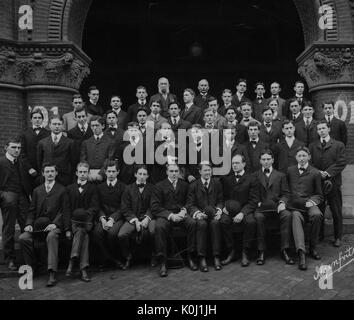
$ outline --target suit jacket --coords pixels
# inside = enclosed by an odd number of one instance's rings
[[[260,155],[263,150],[269,148],[269,144],[259,139],[258,143],[256,145],[254,149],[250,141],[248,141],[245,143],[250,161],[251,165],[250,166],[250,170],[247,171],[250,172],[254,172],[260,169],[261,167],[260,160]]]
[[[114,145],[112,139],[107,136],[108,135],[103,135],[99,141],[95,140],[94,136],[86,140],[82,143],[81,150],[80,160],[82,161],[84,160],[88,162],[90,166],[90,169],[101,169],[105,160],[113,158],[114,150]]]
[[[288,184],[290,192],[289,199],[287,200],[288,206],[291,210],[295,208],[306,212],[305,203],[308,200],[312,200],[317,206],[323,201],[323,197],[321,179],[321,175],[317,169],[309,165],[307,169],[300,175],[297,164],[288,168],[287,174]]]
[[[151,207],[152,214],[157,218],[158,217],[167,219],[171,213],[177,213],[185,206],[187,198],[189,184],[183,180],[179,179],[176,186],[176,190],[174,190],[173,186],[167,178],[155,185],[152,198]]]
[[[252,117],[253,117],[257,120],[261,122],[262,122],[262,110],[267,106],[268,100],[264,98],[262,99],[256,99],[252,101],[253,108]]]
[[[223,209],[223,193],[222,186],[219,180],[215,178],[211,178],[209,185],[208,190],[206,190],[200,178],[190,184],[188,192],[187,203],[186,205],[188,213],[193,217],[194,213],[197,211],[203,211],[208,205],[213,207]]]
[[[73,140],[74,148],[74,159],[75,157],[74,165],[74,169],[80,160],[80,152],[83,141],[89,139],[93,134],[92,130],[91,129],[89,125],[84,135],[82,132],[79,128],[77,124],[75,127],[68,131],[67,137]]]
[[[128,107],[127,114],[127,124],[130,122],[137,122],[137,113],[139,109],[143,108],[147,112],[148,116],[151,112],[150,107],[149,109],[147,102],[145,105],[141,106],[138,101]]]
[[[128,222],[135,218],[142,220],[147,216],[151,219],[153,218],[151,211],[151,199],[154,187],[151,183],[146,183],[146,184],[142,193],[140,193],[139,189],[135,182],[127,186],[123,194],[122,199],[122,211],[125,218]]]
[[[63,125],[64,131],[66,131],[67,132],[77,126],[77,121],[75,117],[75,113],[76,112],[72,111],[71,112],[64,114],[62,118],[63,118]],[[93,115],[89,114],[88,115],[88,120],[87,120],[89,123],[90,117]]]
[[[311,162],[316,169],[323,171],[327,171],[330,176],[330,180],[339,186],[342,184],[342,172],[346,166],[347,162],[345,152],[345,147],[343,143],[335,140],[331,138],[324,148],[321,147],[321,142],[319,141],[312,143],[309,147],[311,154]]]
[[[286,100],[282,98],[280,96],[276,99],[278,102],[278,116],[281,117],[287,117],[287,113],[288,111],[286,109]],[[266,104],[268,105],[271,100],[273,100],[272,96],[271,98],[270,96],[267,100]]]
[[[126,112],[121,109],[120,110],[118,114],[116,112],[118,121],[117,125],[118,123],[118,128],[120,128],[124,130],[125,129],[128,122],[128,116],[127,112]]]
[[[104,112],[104,110],[102,106],[98,104],[94,105],[90,102],[88,102],[88,104],[86,106],[87,113],[94,115],[103,116]]]
[[[275,146],[274,148],[275,166],[278,170],[284,173],[286,173],[288,168],[289,167],[297,164],[296,157],[295,159],[297,149],[301,146],[304,146],[305,144],[295,138],[295,139],[290,149],[284,137]]]
[[[330,123],[330,135],[334,140],[341,141],[346,147],[347,143],[347,127],[344,121],[341,120],[335,117],[334,116],[332,120]]]
[[[108,137],[113,141],[115,140],[122,141],[123,141],[124,134],[124,130],[122,129],[118,126],[119,127],[115,130],[112,130],[108,127],[104,130],[104,134]]]
[[[267,143],[272,147],[276,145],[283,136],[281,123],[278,121],[273,121],[271,126],[271,130],[268,132],[266,127],[263,121],[261,124],[259,136],[260,136],[260,139]]]
[[[167,121],[168,120],[160,115],[158,120],[156,120],[152,117],[151,113],[147,118],[147,121],[148,125],[153,127],[155,131],[156,130],[159,130],[161,127],[162,123],[166,123]]]
[[[187,111],[185,107],[181,112],[181,118],[186,121],[190,122],[192,124],[199,124],[203,125],[203,116],[202,111],[200,108],[193,104]]]
[[[284,105],[283,114],[281,114],[290,120],[292,120],[291,112],[290,107],[290,100],[294,99],[296,98],[300,103],[301,107],[305,104],[312,101],[310,99],[304,96],[303,97],[300,101],[296,96],[293,96],[286,100],[285,107]],[[315,119],[315,116],[314,117]]]
[[[77,182],[75,182],[67,187],[67,192],[69,204],[68,203],[69,209],[63,217],[64,226],[64,230],[71,230],[71,219],[73,211],[80,208],[85,209],[87,213],[87,218],[88,218],[87,222],[93,222],[98,212],[99,205],[96,187],[95,185],[88,182],[83,186],[82,185],[83,190],[80,194]]]
[[[74,169],[75,158],[74,145],[73,140],[62,135],[61,139],[57,145],[54,144],[51,135],[43,139],[38,143],[37,150],[38,168],[41,168],[43,163],[48,162],[54,163],[58,169],[58,182],[66,185],[70,184],[72,175]]]
[[[194,103],[195,105],[203,110],[208,108],[208,101],[211,96],[212,95],[207,94],[204,96],[202,96],[201,94],[197,94],[194,99]]]
[[[24,159],[19,158],[18,160],[19,172],[22,185],[26,195],[28,196],[31,195],[32,191],[32,185],[30,176],[28,172],[29,171],[31,167],[29,163]],[[13,164],[12,164],[5,156],[0,158],[0,192],[3,191],[7,191],[7,186],[9,178],[11,174]]]
[[[176,136],[177,139],[178,135],[177,136],[178,129],[183,129],[187,130],[191,128],[192,124],[188,121],[184,120],[180,117],[180,120],[175,124],[172,123],[171,117],[170,117],[166,119],[170,125]]]
[[[109,217],[113,218],[116,223],[119,220],[123,219],[123,216],[121,208],[122,198],[123,193],[126,187],[126,185],[118,180],[113,188],[109,188],[106,181],[102,183],[97,186],[97,190],[99,203],[99,217]]]
[[[55,224],[58,228],[63,229],[63,215],[68,215],[69,208],[68,204],[69,204],[67,192],[65,187],[60,184],[55,182],[50,192],[48,194],[45,189],[45,184],[40,185],[34,189],[31,203],[29,209],[26,221],[26,226],[29,225],[33,226],[34,222],[41,217],[48,217],[51,223]]]
[[[238,122],[242,119],[242,115],[240,111],[236,109],[236,106],[232,104],[227,108],[226,109],[225,105],[220,106],[217,111],[221,116],[225,117],[226,111],[227,113],[228,108],[234,108],[236,111],[236,119]]]
[[[243,102],[247,102],[252,103],[251,101],[247,96],[243,95],[241,99],[242,100],[239,100],[237,94],[235,94],[232,99],[231,103],[238,109]]]
[[[38,136],[35,132],[32,127],[28,127],[20,136],[21,144],[21,155],[20,153],[21,158],[25,158],[29,163],[33,169],[37,170],[37,172],[41,170],[41,169],[38,165],[37,152],[36,152],[39,141],[49,136],[50,132],[44,128],[41,128],[38,134]]]
[[[234,200],[240,203],[241,208],[241,212],[247,215],[253,213],[257,207],[260,196],[259,197],[259,192],[258,183],[253,175],[247,174],[246,173],[237,181],[234,173],[222,179],[223,185],[223,189],[224,197],[225,201],[230,200]]]
[[[295,137],[299,140],[303,142],[307,147],[311,143],[320,139],[319,138],[317,131],[317,121],[313,119],[310,124],[308,128],[306,127],[305,122],[302,117],[302,121],[297,122],[295,125]]]
[[[285,174],[278,171],[273,168],[268,180],[267,178],[261,169],[255,172],[254,175],[255,178],[258,182],[259,192],[260,197],[259,202],[270,204],[274,203],[274,210],[277,210],[277,207],[280,201],[286,203],[289,197],[289,190],[287,180],[287,178]]]
[[[176,95],[168,92],[166,100],[161,93],[158,93],[151,96],[149,103],[150,106],[151,104],[151,102],[154,101],[160,101],[161,103],[161,115],[166,118],[169,117],[168,107],[171,102],[178,102]]]

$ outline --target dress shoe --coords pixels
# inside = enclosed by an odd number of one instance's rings
[[[282,254],[281,252],[282,257],[286,264],[293,265],[294,265],[295,262],[294,261],[291,257],[290,258],[286,250],[282,250]]]
[[[157,258],[154,254],[151,258],[151,263],[150,264],[152,268],[156,267],[158,264]]]
[[[313,259],[317,260],[320,260],[321,258],[321,257],[315,249],[311,249],[309,250],[309,254]]]
[[[340,239],[335,239],[334,243],[333,241],[333,246],[336,247],[340,247],[342,244]]]
[[[162,262],[164,263],[161,263],[159,273],[160,277],[167,277],[168,273],[167,272],[166,263]]]
[[[209,271],[208,268],[205,257],[201,257],[200,260],[200,270],[203,272],[207,272]]]
[[[215,256],[214,259],[214,267],[216,271],[218,271],[222,269],[222,268],[219,257]]]
[[[11,271],[17,271],[18,268],[17,267],[14,261],[10,261],[8,264],[8,269]]]
[[[49,274],[49,278],[46,286],[48,287],[52,287],[56,285],[57,283],[57,279],[56,281],[55,274],[57,274],[53,271],[50,271]]]
[[[304,252],[301,250],[299,250],[299,263],[298,268],[301,270],[307,270],[306,257],[305,252]]]
[[[227,258],[221,261],[222,266],[223,265],[226,265],[233,261],[234,260],[235,252],[236,251],[232,250],[231,251],[227,257]]]
[[[249,266],[250,262],[248,258],[246,250],[243,250],[242,252],[242,256],[241,265],[242,267],[246,267]]]
[[[91,280],[91,278],[89,277],[86,269],[82,269],[81,271],[81,275],[80,279],[85,282],[90,282]]]
[[[196,264],[193,260],[191,256],[189,254],[188,256],[188,260],[189,268],[193,271],[199,270],[198,269],[198,268]]]
[[[256,264],[259,265],[264,265],[265,261],[264,255],[264,251],[259,251],[259,255],[256,261]]]

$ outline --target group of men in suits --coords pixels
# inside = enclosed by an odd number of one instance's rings
[[[346,165],[345,152],[347,136],[345,123],[334,116],[334,103],[329,101],[323,104],[324,120],[315,119],[313,105],[303,97],[303,83],[297,82],[294,87],[295,97],[286,101],[279,97],[280,86],[277,82],[271,85],[271,97],[264,100],[265,86],[258,82],[255,89],[257,97],[253,102],[246,97],[247,81],[241,78],[237,83],[237,92],[233,97],[231,90],[225,89],[222,94],[223,105],[219,106],[217,99],[209,94],[209,83],[205,78],[198,83],[199,94],[188,88],[183,93],[184,108],[178,103],[176,96],[170,93],[168,79],[160,78],[158,82],[159,92],[148,101],[146,87],[139,86],[136,92],[137,102],[124,113],[119,95],[112,95],[109,110],[104,113],[98,104],[99,90],[92,86],[89,91],[90,103],[84,108],[81,96],[73,96],[74,110],[65,117],[53,116],[49,121],[49,131],[43,128],[43,113],[35,108],[31,114],[31,126],[17,139],[10,140],[6,146],[6,154],[0,162],[0,181],[1,209],[4,221],[3,234],[5,259],[10,270],[16,269],[14,253],[14,231],[16,218],[20,225],[22,233],[20,241],[26,263],[35,267],[34,240],[45,239],[48,247],[48,286],[55,286],[58,261],[59,238],[63,237],[73,242],[66,275],[72,275],[75,264],[79,262],[82,281],[91,281],[88,274],[90,238],[98,250],[101,265],[113,264],[127,270],[132,262],[131,240],[139,243],[152,240],[151,250],[152,264],[160,263],[159,275],[167,276],[168,243],[172,226],[179,225],[186,230],[188,263],[192,270],[208,271],[207,258],[207,238],[211,239],[214,266],[217,271],[235,259],[236,253],[232,225],[237,224],[242,226],[243,233],[241,266],[248,266],[255,238],[258,252],[256,264],[265,264],[265,220],[279,220],[281,235],[281,254],[286,263],[295,264],[290,252],[293,240],[299,257],[299,269],[306,270],[306,252],[303,228],[304,222],[309,221],[311,225],[309,254],[316,259],[320,258],[316,249],[326,199],[333,215],[334,225],[334,246],[340,246],[342,235],[342,216],[341,173]],[[155,156],[160,147],[167,159],[167,167],[156,162]],[[188,130],[187,139],[180,142],[179,129]],[[186,161],[179,160],[179,149],[184,149]],[[228,168],[220,177],[214,174],[221,167]],[[127,162],[127,150],[132,158],[140,160],[135,163]]]

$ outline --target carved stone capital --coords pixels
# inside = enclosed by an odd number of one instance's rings
[[[83,79],[88,76],[90,72],[89,65],[91,61],[79,48],[72,44],[54,43],[8,43],[0,42],[0,82],[2,82],[24,86],[35,85],[55,85],[72,88],[78,90]]]
[[[316,43],[301,55],[297,60],[299,64],[298,73],[307,81],[310,91],[316,90],[316,88],[332,84],[347,84],[349,85],[354,83],[354,42],[352,43],[338,43],[334,44],[322,43]]]

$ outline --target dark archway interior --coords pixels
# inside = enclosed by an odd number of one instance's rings
[[[170,79],[171,91],[181,98],[182,90],[187,87],[197,88],[198,79],[207,78],[211,85],[210,93],[219,97],[224,88],[235,90],[236,78],[243,77],[249,79],[248,96],[254,98],[254,84],[259,81],[263,81],[268,89],[271,82],[277,79],[282,85],[284,97],[291,96],[294,81],[298,79],[296,58],[304,49],[304,43],[300,20],[292,0],[283,0],[159,0],[100,1],[94,0],[91,7],[86,21],[83,40],[83,49],[92,59],[91,74],[83,83],[80,91],[87,99],[87,88],[91,85],[96,84],[101,92],[101,105],[109,106],[109,98],[112,93],[120,94],[126,107],[135,101],[135,90],[138,85],[146,86],[150,96],[157,91],[157,79],[162,75]]]

